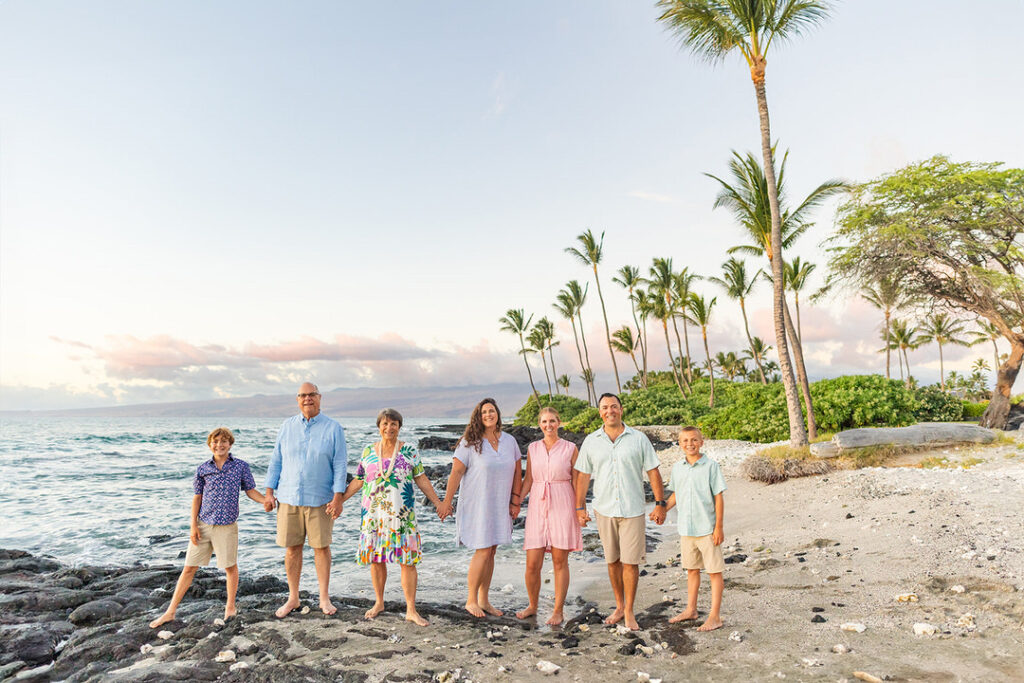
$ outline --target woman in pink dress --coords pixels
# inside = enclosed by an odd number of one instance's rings
[[[544,435],[543,440],[532,442],[528,448],[526,474],[522,490],[530,496],[526,520],[524,547],[527,554],[525,581],[530,605],[515,615],[521,619],[535,615],[537,611],[542,569],[545,552],[551,552],[554,569],[555,600],[553,612],[546,624],[559,625],[563,620],[563,610],[569,582],[568,553],[582,548],[581,530],[575,510],[575,495],[576,475],[574,466],[579,452],[574,444],[559,437],[560,417],[555,408],[545,407],[539,412],[539,425]]]

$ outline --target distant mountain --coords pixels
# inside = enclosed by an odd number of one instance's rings
[[[503,412],[511,416],[530,396],[529,385],[506,383],[480,386],[406,388],[347,388],[328,391],[323,394],[322,410],[327,415],[357,417],[374,416],[385,407],[395,408],[406,417],[436,417],[467,418],[474,405],[484,397],[493,397]],[[0,411],[0,415],[9,416],[124,417],[281,417],[298,412],[294,394],[278,395],[256,395],[250,397],[60,410],[38,411]]]

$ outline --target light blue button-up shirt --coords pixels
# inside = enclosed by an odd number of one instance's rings
[[[320,506],[329,502],[334,494],[344,492],[346,488],[347,454],[344,431],[338,422],[322,414],[306,419],[300,414],[287,419],[281,427],[266,475],[266,488],[274,489],[276,497],[282,502],[294,506]]]
[[[674,492],[676,508],[678,512],[677,522],[679,535],[697,537],[710,535],[714,530],[716,519],[714,497],[726,489],[724,478],[717,462],[703,455],[695,463],[691,464],[684,458],[675,463],[672,469],[668,487]]]
[[[643,473],[659,467],[659,461],[649,438],[644,434],[626,426],[624,431],[613,443],[602,427],[588,435],[581,446],[575,469],[592,476],[594,484],[593,505],[596,511],[606,517],[635,517],[645,514],[645,499],[643,485]]]

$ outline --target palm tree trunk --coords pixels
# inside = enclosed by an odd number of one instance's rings
[[[940,355],[940,383],[942,391],[946,391],[946,387],[944,369],[943,352],[942,343],[938,342],[939,351]]]
[[[1011,347],[1005,363],[998,367],[996,388],[993,392],[989,404],[978,423],[983,427],[1002,429],[1006,428],[1006,423],[1009,412],[1011,391],[1024,359],[1024,335],[1017,335],[1015,340],[1011,341]]]
[[[784,308],[784,318],[792,343],[795,366],[798,381],[803,399],[806,416],[808,438],[812,440],[817,438],[817,428],[810,391],[809,383],[803,358],[802,346],[797,335],[797,330],[793,326],[787,303]]]
[[[688,329],[687,318],[683,315],[683,336],[685,345],[687,364],[687,369],[686,367],[688,381],[692,382],[693,380],[690,349],[688,339]]]
[[[635,367],[637,371],[638,377],[642,377],[639,364],[638,364],[635,353],[631,351],[630,354],[631,357]]]
[[[641,336],[643,340],[643,370],[642,377],[643,385],[646,389],[648,385],[648,360],[649,338],[646,326],[646,318],[645,318],[642,325]]]
[[[706,326],[702,326],[703,341],[706,354],[707,361],[710,380],[710,391],[709,408],[714,408],[715,390],[715,386],[714,373],[710,355],[708,343],[707,339]]]
[[[901,382],[905,381],[903,366],[903,361],[902,354],[898,351],[897,356]]]
[[[796,343],[802,345],[802,333],[800,313],[799,302],[799,292],[794,291],[796,326]]]
[[[646,354],[647,356],[646,342],[637,316],[635,302],[633,298],[632,287],[629,291],[629,298],[631,307],[631,311],[637,331],[641,356],[643,360],[644,372],[641,372],[638,366],[638,373],[642,386],[646,386],[646,380],[644,374],[646,370]]]
[[[538,408],[540,405],[539,395],[535,387],[531,370],[527,358],[527,353],[522,334],[520,334],[521,348],[521,354],[524,359],[524,363],[527,369],[532,391],[537,402]]]
[[[683,349],[681,343],[675,316],[672,319],[673,323],[673,327],[677,341],[677,348],[680,355],[680,360],[682,357]],[[692,378],[693,377],[689,378],[687,386],[692,382]],[[688,348],[687,351],[687,362],[689,366]],[[680,367],[680,372],[682,375],[682,367]]]
[[[577,333],[575,322],[572,317],[569,317],[574,336],[574,340],[578,354],[579,360],[581,367],[581,372],[586,369],[580,347],[580,342]],[[591,398],[590,387],[585,382],[587,393],[588,406],[591,402]],[[568,394],[568,388],[567,390],[567,396]]]
[[[739,297],[739,301],[744,324],[745,333],[748,340],[748,344],[761,378],[762,384],[767,385],[767,381],[760,359],[759,354],[755,353],[753,348],[752,339],[749,330],[747,315],[745,309],[745,302],[743,297]]]
[[[664,333],[669,360],[670,368],[675,382],[681,393],[685,396],[687,394],[684,390],[679,376],[676,371],[675,364],[672,359],[672,351],[668,333],[667,323],[667,319],[662,319]]]
[[[885,333],[886,355],[886,378],[891,380],[890,371],[891,346],[890,329],[890,320],[891,312],[887,307],[885,310]],[[901,372],[901,380],[902,378],[902,370]]]
[[[589,387],[595,401],[595,406],[597,402],[597,396],[593,381],[594,375],[589,359],[589,354],[584,331],[581,314],[579,310],[577,310],[577,315],[579,323],[579,331],[583,346],[584,352],[584,356],[586,360],[586,366],[590,373]]]
[[[555,366],[553,355],[553,347],[549,345],[547,349],[550,358],[551,368],[551,374],[554,379],[554,386],[558,386],[557,380],[558,376],[556,371]]]
[[[769,114],[764,81],[764,57],[757,57],[751,68],[752,79],[754,84],[760,121],[763,162],[768,194],[772,225],[771,232],[771,256],[770,261],[773,277],[773,319],[780,372],[786,398],[790,430],[790,444],[795,447],[808,446],[808,438],[797,394],[796,382],[787,344],[784,316],[785,303],[783,293],[784,276],[782,254],[781,216],[771,143]]]
[[[593,269],[594,273],[605,326],[606,330],[606,340],[613,366],[618,393],[621,393],[621,385],[617,368],[617,364],[610,337],[610,327],[608,321],[597,269],[596,263],[593,263]]]
[[[548,398],[550,399],[552,392],[551,382],[547,367],[547,360],[545,356],[543,347],[542,346],[539,352],[542,358],[543,367],[549,390]]]
[[[909,358],[907,353],[907,349],[905,346],[902,350],[907,371],[905,383],[906,388],[909,389],[911,388],[911,372],[909,362]]]

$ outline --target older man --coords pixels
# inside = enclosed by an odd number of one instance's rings
[[[330,546],[334,521],[342,512],[342,499],[346,486],[347,455],[344,431],[338,423],[320,412],[321,395],[315,384],[305,383],[298,389],[297,398],[300,414],[287,419],[281,427],[267,473],[265,506],[268,512],[277,505],[277,544],[286,548],[285,564],[289,595],[287,601],[275,613],[281,619],[300,605],[298,592],[303,559],[303,546],[307,539],[314,552],[314,560],[319,586],[320,606],[324,614],[331,615],[337,612],[329,597],[331,561]]]
[[[623,410],[618,396],[606,392],[600,397],[598,409],[604,426],[585,437],[575,467],[580,473],[577,488],[577,514],[582,527],[591,519],[587,513],[586,496],[590,478],[594,478],[593,504],[616,605],[615,611],[604,621],[611,625],[623,620],[630,630],[640,630],[634,614],[634,605],[639,575],[638,566],[645,558],[645,500],[642,475],[646,471],[656,500],[652,520],[662,525],[666,514],[666,505],[658,458],[647,436],[625,425],[622,420]]]

